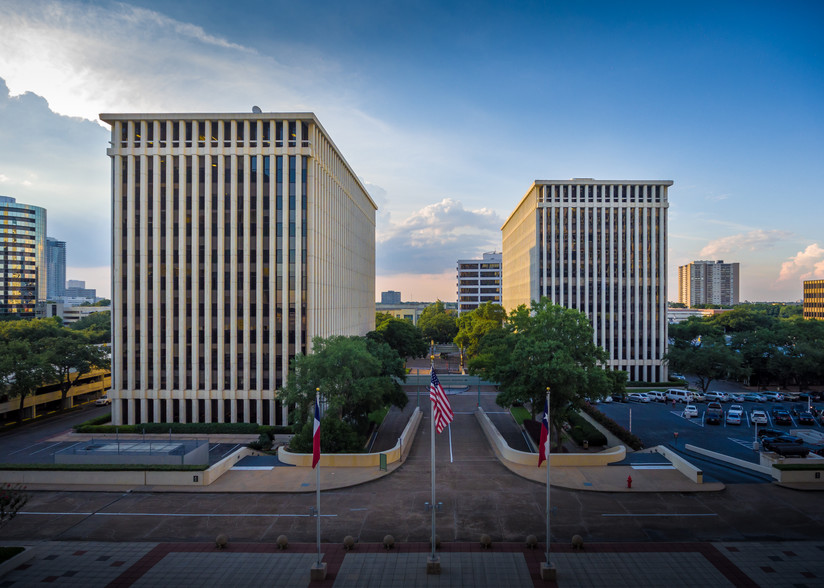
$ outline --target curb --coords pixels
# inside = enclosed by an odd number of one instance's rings
[[[4,576],[11,571],[31,560],[35,555],[35,549],[31,546],[22,546],[24,551],[7,560],[0,565],[0,577]]]

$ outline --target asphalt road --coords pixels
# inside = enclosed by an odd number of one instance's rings
[[[58,492],[34,492],[23,513],[4,528],[4,540],[211,541],[218,533],[227,533],[233,541],[272,542],[282,533],[297,543],[315,541],[315,519],[309,516],[315,494],[188,494],[88,492]],[[824,540],[824,515],[820,493],[795,491],[769,484],[736,484],[719,493],[606,493],[551,489],[551,541],[568,541],[573,534],[581,534],[586,541],[681,541]],[[475,541],[485,532],[496,541],[523,541],[528,534],[544,537],[546,486],[517,477],[497,461],[472,412],[478,396],[469,394],[451,398],[456,415],[451,430],[436,437],[437,501],[444,505],[437,515],[437,533],[443,541]],[[428,541],[430,529],[425,503],[431,500],[428,402],[421,402],[425,417],[407,461],[391,475],[360,486],[322,493],[322,541],[337,542],[349,534],[364,542],[378,542],[389,532],[400,542]],[[494,409],[494,397],[481,395],[483,407]]]

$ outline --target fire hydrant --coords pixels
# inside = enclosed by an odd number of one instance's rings
[[[632,477],[630,476],[628,476],[627,481],[627,488],[632,488]]]

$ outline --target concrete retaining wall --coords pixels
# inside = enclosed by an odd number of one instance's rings
[[[419,408],[415,408],[413,414],[395,446],[388,451],[375,453],[347,454],[321,454],[320,465],[326,467],[378,467],[380,463],[380,458],[382,454],[386,455],[386,465],[400,461],[406,457],[411,446],[411,442],[422,419],[422,414]],[[299,467],[311,467],[312,461],[312,454],[294,453],[287,451],[282,445],[278,450],[278,457],[282,462]]]
[[[595,453],[582,453],[550,454],[550,463],[552,467],[575,466],[601,466],[623,460],[626,455],[625,446],[621,445]],[[522,465],[537,466],[538,455],[513,449],[508,444],[481,408],[477,409],[476,416],[487,438],[505,460]]]
[[[771,467],[768,467],[743,460],[731,457],[727,455],[711,451],[695,446],[686,444],[685,449],[714,459],[735,465],[740,467],[771,476],[777,479],[777,470]]]
[[[699,484],[703,484],[703,473],[701,469],[695,466],[684,459],[678,454],[670,450],[664,446],[659,445],[652,449],[653,452],[661,454],[671,462],[679,472],[692,481]]]

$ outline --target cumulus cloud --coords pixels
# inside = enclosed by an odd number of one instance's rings
[[[806,247],[805,251],[800,251],[794,256],[782,264],[779,276],[779,280],[798,280],[819,279],[824,278],[824,248],[821,248],[816,242]]]
[[[736,253],[742,251],[755,251],[766,248],[772,247],[777,243],[787,239],[792,236],[791,232],[776,230],[763,230],[759,229],[735,235],[728,236],[711,241],[701,250],[700,255],[703,257],[716,258],[721,255],[729,253]]]
[[[437,203],[428,205],[414,212],[401,221],[384,227],[379,226],[376,237],[377,245],[377,264],[379,273],[416,273],[435,274],[454,269],[457,259],[477,256],[485,251],[500,250],[500,227],[503,221],[495,212],[485,208],[474,210],[465,208],[461,202],[446,198]]]

